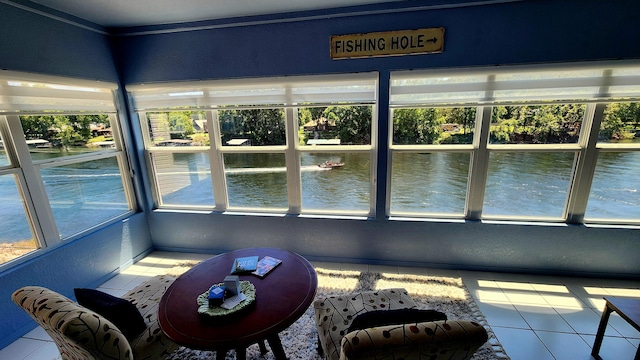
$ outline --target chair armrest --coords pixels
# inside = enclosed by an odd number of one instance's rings
[[[52,338],[65,358],[89,358],[94,357],[98,359],[132,359],[133,355],[130,345],[125,337],[115,325],[102,316],[74,302],[62,295],[46,288],[37,286],[26,286],[15,291],[12,296],[12,300],[26,311],[37,323],[43,327]]]
[[[448,359],[469,359],[477,349],[487,341],[488,335],[484,327],[477,323],[460,320],[444,320],[439,321],[382,326],[353,331],[345,335],[341,342],[341,350],[340,359],[360,359],[401,358],[408,359],[429,358],[433,355]]]
[[[81,308],[71,312],[65,317],[64,322],[59,325],[59,329],[67,338],[86,350],[98,359],[133,359],[133,353],[130,345],[127,339],[115,325],[102,316],[88,309]]]

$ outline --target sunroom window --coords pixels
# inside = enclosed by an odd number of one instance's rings
[[[640,221],[640,102],[614,102],[606,105],[598,133],[597,150],[597,157],[591,189],[587,205],[585,217],[588,221],[609,222],[613,221],[624,223]]]
[[[82,80],[9,72],[1,72],[0,77],[0,128],[2,147],[0,154],[0,194],[3,200],[1,223],[4,230],[0,238],[2,252],[1,265],[38,249],[44,249],[79,236],[90,230],[117,220],[130,214],[134,208],[128,165],[123,150],[113,93],[115,85]]]
[[[389,214],[398,216],[455,217],[470,219],[514,219],[579,222],[584,220],[613,223],[640,223],[637,179],[640,173],[635,165],[639,154],[640,114],[636,101],[640,96],[640,67],[628,63],[602,64],[575,66],[508,67],[449,71],[408,71],[391,73],[390,117],[391,185],[388,193]]]
[[[375,207],[372,188],[375,159],[374,142],[377,74],[346,74],[338,76],[317,76],[237,80],[128,86],[128,90],[141,120],[151,172],[156,204],[160,208],[179,208],[288,213],[372,214]],[[181,118],[183,126],[178,130],[171,118]]]

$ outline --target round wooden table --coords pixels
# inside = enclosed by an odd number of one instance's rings
[[[298,254],[284,250],[268,248],[251,248],[236,250],[213,257],[195,266],[176,279],[163,296],[159,305],[159,325],[168,338],[178,344],[189,348],[216,351],[218,359],[223,359],[228,350],[235,349],[238,359],[246,359],[246,347],[259,342],[261,351],[266,351],[262,341],[268,341],[276,359],[286,359],[278,334],[296,321],[306,310],[314,299],[317,287],[317,277],[314,269],[308,261]],[[255,255],[261,258],[267,255],[283,260],[281,264],[264,277],[260,278],[249,273],[239,275],[240,280],[248,280],[256,287],[256,299],[253,305],[237,314],[219,317],[198,314],[197,297],[208,290],[211,285],[222,282],[228,276],[235,258]]]

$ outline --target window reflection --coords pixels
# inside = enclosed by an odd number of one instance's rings
[[[41,174],[53,213],[61,238],[65,238],[109,220],[131,210],[127,200],[118,163],[115,157],[108,158],[42,169]]]
[[[601,152],[598,156],[595,172],[584,218],[593,219],[640,220],[640,151],[626,152]]]
[[[209,157],[206,153],[166,153],[153,153],[152,156],[160,199],[162,204],[169,205],[179,205],[214,206],[214,196],[212,187]]]
[[[539,153],[523,152],[491,152],[489,159],[489,167],[484,200],[483,215],[492,216],[527,216],[560,218],[563,216],[572,174],[572,170],[575,154],[571,152],[543,152]]]
[[[4,166],[8,166],[11,165],[10,161],[7,155],[6,151],[4,147],[4,141],[3,143],[2,138],[0,135],[0,167]]]
[[[224,154],[225,172],[228,192],[229,206],[234,207],[265,208],[276,208],[287,209],[288,205],[285,157],[281,154],[260,153],[258,154],[236,153]]]
[[[463,215],[465,206],[470,158],[470,153],[449,153],[445,152],[431,153],[409,153],[395,152],[392,159],[391,213],[439,213]]]
[[[219,110],[218,115],[223,145],[234,146],[253,146],[286,145],[286,140],[284,110],[279,108],[273,109],[251,109],[229,110]]]
[[[490,134],[490,142],[497,144],[545,144],[568,143],[577,143],[579,138],[585,110],[585,104],[561,104],[557,105],[498,106],[493,107]]]
[[[416,108],[394,109],[393,114],[393,145],[399,145],[455,144],[471,144],[473,139],[476,111],[476,107],[456,107],[454,108]]]
[[[298,109],[298,122],[301,129],[299,135],[301,145],[371,145],[372,106],[329,106],[327,107],[310,107]]]
[[[0,177],[0,200],[2,204],[0,207],[0,223],[3,229],[0,233],[0,264],[7,262],[37,249],[38,247],[33,234],[26,212],[24,203],[17,186],[15,175],[5,175]]]
[[[151,142],[151,146],[208,146],[210,141],[205,111],[173,111],[169,112],[146,112],[147,122]]]
[[[348,211],[368,212],[370,207],[370,153],[306,153],[301,155],[302,201],[302,210]],[[335,164],[343,164],[335,168]]]
[[[107,114],[89,114],[87,115],[55,115],[21,116],[20,119],[30,153],[33,160],[43,160],[111,149],[116,149],[109,117]]]

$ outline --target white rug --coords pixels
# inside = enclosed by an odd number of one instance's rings
[[[316,268],[318,279],[318,287],[316,298],[331,295],[341,294],[350,292],[402,287],[408,290],[411,296],[422,309],[434,309],[445,313],[449,319],[459,319],[475,321],[484,325],[489,334],[489,341],[478,350],[473,358],[477,360],[494,359],[509,359],[503,348],[494,335],[483,315],[479,310],[475,302],[459,277],[447,277],[369,272],[345,271]],[[321,360],[317,352],[317,335],[312,305],[301,318],[279,335],[288,359]],[[194,350],[181,347],[168,359],[177,360],[188,360],[215,359],[215,352]],[[257,345],[252,345],[247,350],[247,359],[261,359],[270,360],[274,359],[273,353],[269,352],[262,356]],[[171,273],[176,275],[188,269],[194,263],[187,263],[172,269]],[[226,355],[227,360],[235,359],[235,353],[231,351]]]

